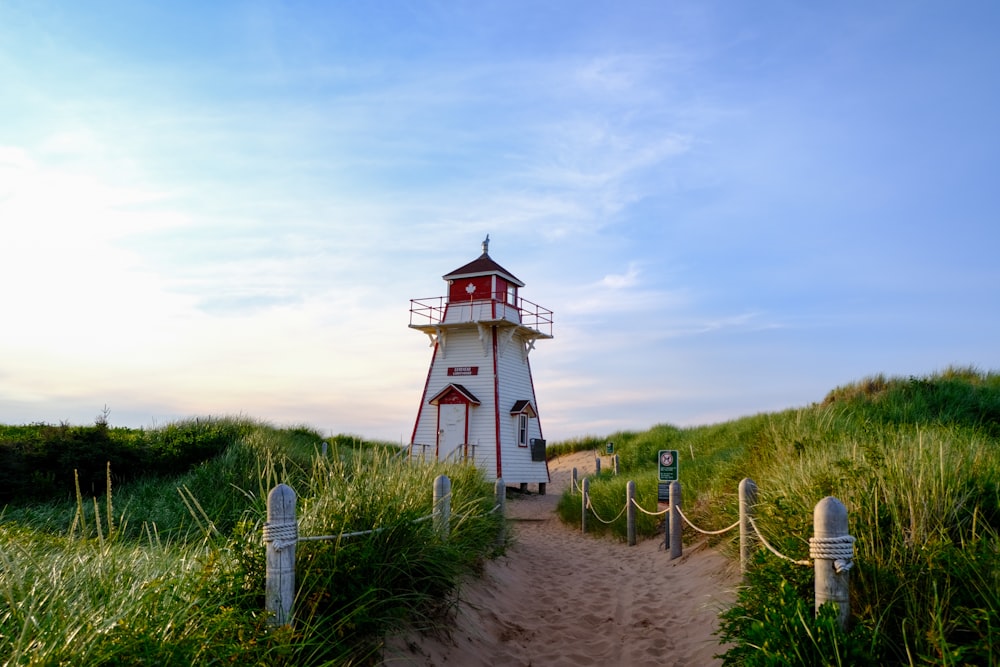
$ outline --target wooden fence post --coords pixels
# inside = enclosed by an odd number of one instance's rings
[[[636,508],[634,503],[635,495],[635,483],[631,480],[627,482],[626,491],[626,497],[627,535],[628,545],[633,547],[636,543]]]
[[[573,467],[572,472],[572,493],[575,494],[578,488],[578,471],[576,467]]]
[[[450,479],[445,475],[440,475],[435,478],[433,490],[433,500],[434,522],[435,528],[439,536],[443,540],[447,540],[450,532],[450,518],[451,484]]]
[[[495,493],[495,504],[499,507],[498,511],[501,516],[505,516],[506,494],[506,487],[502,478],[497,478],[494,491]]]
[[[670,559],[673,560],[682,556],[682,529],[681,518],[678,509],[681,505],[681,485],[679,481],[674,481],[670,483],[669,491],[670,505],[669,519],[670,539]]]
[[[506,498],[506,489],[505,484],[502,478],[498,478],[495,483],[495,503],[498,507],[497,511],[501,518],[500,526],[497,539],[497,545],[500,546],[504,545],[506,534],[505,504]]]
[[[744,478],[739,485],[739,526],[740,548],[740,567],[741,575],[745,575],[748,567],[752,552],[751,546],[754,532],[750,520],[753,515],[757,497],[757,486],[750,478]]]
[[[295,553],[298,536],[296,512],[296,495],[292,488],[284,484],[279,484],[270,491],[267,500],[267,520],[263,528],[263,537],[266,547],[265,594],[265,608],[271,626],[291,625],[293,621],[293,604],[295,593]]]
[[[849,596],[849,571],[853,564],[853,540],[848,531],[848,515],[846,507],[836,497],[828,496],[817,503],[814,509],[814,535],[810,542],[810,554],[814,561],[815,575],[815,606],[816,612],[825,602],[832,602],[838,606],[838,623],[843,630],[846,626],[850,611]]]
[[[601,472],[601,461],[600,457],[595,455],[595,476],[599,476]]]
[[[587,533],[587,508],[589,489],[589,479],[585,477],[582,481],[581,494],[581,503],[582,507],[581,514],[581,529],[582,533]]]
[[[616,477],[619,473],[619,458],[618,454],[615,454],[613,458],[613,468],[614,474]]]

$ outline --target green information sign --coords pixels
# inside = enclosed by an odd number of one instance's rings
[[[678,454],[677,450],[660,450],[658,453],[659,481],[671,482],[678,480]]]
[[[612,442],[607,442],[606,445],[606,454],[609,455],[613,455],[614,453],[614,443]]]

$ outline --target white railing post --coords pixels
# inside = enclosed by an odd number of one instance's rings
[[[816,612],[825,602],[832,602],[838,606],[838,623],[843,630],[846,626],[850,611],[849,594],[849,571],[853,565],[853,538],[848,533],[848,515],[846,507],[836,497],[828,496],[817,503],[814,509],[814,535],[810,542],[810,554],[814,561],[815,575],[815,606]]]
[[[627,519],[627,538],[629,546],[633,546],[637,543],[636,530],[636,507],[634,503],[635,497],[635,483],[631,480],[627,482],[626,491],[626,503],[627,507],[626,511]]]
[[[740,565],[741,576],[746,573],[752,553],[753,528],[750,523],[757,497],[757,486],[750,478],[744,478],[739,485],[739,498],[738,502],[739,510]]]
[[[434,480],[433,495],[434,524],[438,534],[442,540],[447,540],[450,532],[451,481],[446,475],[440,475]]]
[[[279,484],[270,491],[267,501],[267,521],[264,525],[263,536],[266,548],[265,593],[265,606],[269,623],[274,626],[291,625],[293,621],[293,604],[295,593],[295,554],[298,535],[296,513],[296,495],[292,488],[284,484]]]
[[[674,481],[670,483],[669,491],[670,505],[669,519],[670,539],[670,559],[673,560],[682,556],[682,527],[681,518],[678,509],[681,505],[681,486],[679,481]]]

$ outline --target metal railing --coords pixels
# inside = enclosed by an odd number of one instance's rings
[[[506,302],[506,293],[494,293],[491,298],[457,302],[450,304],[465,306],[471,304],[484,305],[489,304],[493,319],[510,319],[504,316],[512,309],[516,311],[519,323],[551,338],[553,327],[553,312],[524,298],[518,297],[516,306]],[[417,327],[437,325],[443,323],[450,303],[447,296],[411,299],[409,326]]]

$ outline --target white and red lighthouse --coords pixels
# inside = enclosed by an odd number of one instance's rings
[[[549,478],[545,455],[545,447],[528,356],[537,340],[552,338],[552,312],[520,297],[519,290],[525,284],[488,256],[488,235],[477,259],[443,276],[448,286],[447,296],[411,300],[410,326],[429,335],[433,354],[411,440],[411,456],[442,460],[469,460],[482,469],[490,479],[502,478],[507,485],[538,484],[539,493],[544,493]]]

